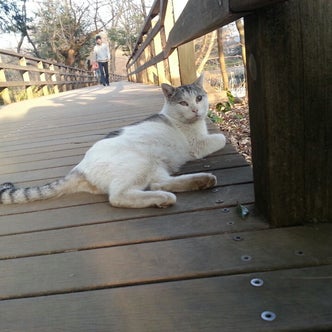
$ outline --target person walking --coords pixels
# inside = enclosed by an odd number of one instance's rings
[[[101,36],[97,35],[96,38],[96,44],[94,47],[93,58],[94,62],[97,62],[98,64],[99,69],[100,73],[100,81],[104,86],[109,85],[109,76],[108,63],[110,59],[110,53],[108,45],[102,42],[102,40]]]

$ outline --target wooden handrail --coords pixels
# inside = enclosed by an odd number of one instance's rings
[[[132,54],[129,59],[127,65],[127,71],[130,80],[138,81],[134,77],[138,74],[168,58],[178,47],[191,41],[244,16],[259,8],[281,2],[286,0],[189,0],[183,11],[174,24],[162,44],[162,50],[158,54],[154,50],[154,40],[157,35],[163,33],[165,36],[164,21],[165,23],[166,7],[172,2],[167,0],[155,0],[147,17],[137,41]],[[150,47],[154,56],[149,59],[143,59],[145,50]],[[158,21],[153,24],[153,20],[158,16]]]
[[[90,71],[80,68],[72,67],[49,60],[37,58],[30,55],[16,53],[12,51],[0,49],[0,94],[3,104],[7,104],[18,100],[17,95],[20,95],[19,99],[27,99],[43,95],[65,91],[97,84],[97,80],[92,71]]]

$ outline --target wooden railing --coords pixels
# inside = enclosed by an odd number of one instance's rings
[[[157,84],[167,81],[174,84],[185,84],[193,81],[196,76],[196,70],[193,56],[194,54],[194,47],[191,41],[233,21],[248,14],[253,10],[285,0],[189,0],[187,4],[181,13],[181,1],[161,0],[155,0],[139,36],[133,52],[127,64],[128,77],[130,81]]]
[[[8,50],[0,50],[0,95],[2,100],[1,104],[8,104],[14,101],[18,101],[24,99],[30,99],[39,96],[52,94],[97,84],[97,81],[92,71],[87,70],[56,63],[53,61],[31,57],[33,56],[19,54]]]

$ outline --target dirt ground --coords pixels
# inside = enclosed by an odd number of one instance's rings
[[[242,154],[249,164],[252,162],[251,157],[251,141],[250,136],[249,113],[248,106],[247,102],[240,104],[235,104],[232,109],[226,112],[217,112],[215,109],[215,105],[211,105],[212,111],[214,113],[221,119],[215,123],[217,124],[239,153]]]

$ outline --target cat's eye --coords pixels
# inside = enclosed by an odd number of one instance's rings
[[[204,98],[200,95],[198,95],[196,98],[196,102],[199,102]]]
[[[183,106],[188,106],[188,103],[186,101],[182,101],[178,103]]]

